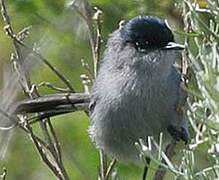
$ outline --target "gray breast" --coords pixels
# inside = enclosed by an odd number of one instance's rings
[[[109,154],[123,161],[139,162],[138,152],[134,144],[140,138],[146,139],[148,135],[157,137],[162,130],[168,138],[167,127],[171,121],[175,113],[174,108],[177,99],[175,99],[177,91],[173,84],[176,84],[176,79],[172,79],[171,75],[167,78],[163,79],[159,82],[155,83],[144,77],[141,77],[133,72],[125,73],[129,71],[123,70],[122,73],[115,72],[105,73],[100,73],[94,85],[92,93],[92,101],[96,103],[91,113],[91,125],[89,131],[91,137],[97,146],[97,147],[102,149]],[[174,69],[172,73],[176,73]],[[97,81],[99,77],[101,80]]]

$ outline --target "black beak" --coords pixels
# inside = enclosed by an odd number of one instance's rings
[[[164,48],[163,46],[163,50],[181,50],[185,49],[184,45],[178,44],[174,42],[169,42]]]

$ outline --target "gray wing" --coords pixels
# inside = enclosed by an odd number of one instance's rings
[[[178,88],[177,87],[178,93],[178,97],[175,105],[175,109],[177,116],[179,119],[179,126],[171,125],[167,127],[168,131],[173,138],[173,139],[178,140],[176,141],[182,140],[186,143],[188,142],[189,138],[189,134],[188,130],[187,119],[185,114],[186,104],[187,94],[185,90],[183,88],[185,80],[181,79],[181,74],[178,72],[177,71],[175,67],[175,73],[177,73],[177,76],[173,76],[173,77],[177,77],[176,81],[175,81]]]

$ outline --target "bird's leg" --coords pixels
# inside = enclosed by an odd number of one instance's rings
[[[146,164],[144,168],[142,180],[146,180],[148,168],[150,163],[150,158],[147,158],[146,156]]]

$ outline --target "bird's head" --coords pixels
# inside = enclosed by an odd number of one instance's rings
[[[166,22],[156,17],[148,16],[139,16],[134,18],[128,22],[122,27],[120,31],[122,39],[123,39],[123,43],[128,43],[132,44],[135,48],[141,51],[152,51],[157,49],[168,50],[179,50],[183,49],[183,46],[175,43],[173,34]]]
[[[134,66],[138,66],[139,71],[151,73],[153,69],[153,74],[157,74],[157,71],[162,76],[168,72],[170,68],[176,61],[179,57],[181,52],[184,48],[184,46],[176,43],[174,39],[174,36],[166,21],[161,20],[160,18],[149,16],[139,16],[132,19],[122,26],[119,31],[123,49],[121,50],[125,52],[129,57],[128,51],[132,52],[132,58],[125,58],[130,60],[130,61]]]

